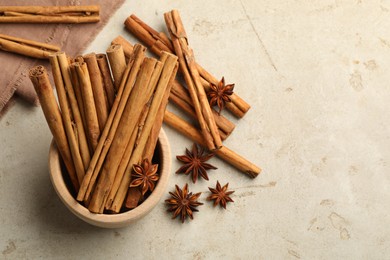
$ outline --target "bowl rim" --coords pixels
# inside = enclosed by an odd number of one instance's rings
[[[154,190],[146,200],[140,205],[129,211],[117,214],[99,214],[90,212],[87,208],[80,204],[72,195],[67,187],[62,174],[58,151],[54,139],[51,142],[49,153],[49,162],[50,178],[53,186],[58,196],[70,211],[83,220],[90,224],[101,227],[108,228],[112,228],[123,227],[142,217],[152,210],[160,200],[166,189],[171,171],[171,152],[168,140],[165,131],[161,129],[158,140],[158,144],[160,148],[160,153],[161,161],[159,165],[160,177],[158,182]]]

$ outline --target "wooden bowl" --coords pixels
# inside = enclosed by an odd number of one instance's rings
[[[63,174],[62,169],[59,155],[57,147],[53,140],[51,144],[49,154],[49,158],[50,178],[56,192],[62,201],[68,208],[75,215],[86,222],[93,225],[105,228],[114,228],[123,227],[143,217],[153,209],[162,197],[166,189],[171,170],[171,153],[167,137],[163,129],[162,129],[159,135],[159,139],[157,144],[154,161],[156,161],[159,165],[159,170],[160,177],[154,190],[145,201],[134,209],[118,214],[97,214],[89,212],[87,208],[80,204],[71,193],[67,185],[66,178]]]

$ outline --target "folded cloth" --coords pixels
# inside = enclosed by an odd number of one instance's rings
[[[36,0],[30,1],[22,0],[16,2],[19,5],[59,6],[72,5],[100,5],[100,22],[96,23],[78,24],[1,24],[0,29],[0,34],[5,34],[21,38],[29,39],[60,46],[62,51],[65,51],[68,55],[73,56],[82,52],[104,26],[115,11],[120,7],[124,0],[113,0],[109,1],[99,0],[94,1],[90,0],[81,1],[77,0]],[[28,79],[28,70],[35,65],[40,64],[48,66],[49,62],[44,60],[40,60],[22,56],[17,54],[0,51],[0,66],[3,68],[0,74],[0,114],[13,95],[16,94],[23,99],[32,104],[37,105],[39,104],[35,91],[31,83]],[[2,0],[0,5],[16,5],[14,0]]]

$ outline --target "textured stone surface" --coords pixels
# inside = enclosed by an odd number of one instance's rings
[[[50,183],[47,164],[47,155],[51,136],[40,109],[18,104],[0,120],[0,136],[2,144],[0,155],[0,258],[75,258],[106,259],[110,257],[165,258],[213,259],[223,257],[231,258],[282,259],[386,259],[390,252],[389,184],[390,140],[389,136],[390,64],[390,2],[377,0],[257,1],[248,0],[234,1],[128,1],[115,15],[87,51],[103,52],[111,40],[119,34],[134,42],[134,38],[124,31],[122,24],[126,17],[133,13],[160,30],[164,29],[163,13],[174,8],[179,9],[197,60],[217,77],[225,76],[227,82],[236,82],[236,92],[251,104],[252,108],[243,119],[237,120],[229,116],[237,125],[236,130],[224,144],[263,167],[263,173],[253,181],[218,159],[211,160],[219,169],[209,173],[210,182],[201,180],[189,187],[195,192],[204,192],[200,200],[206,199],[208,186],[214,186],[217,180],[236,190],[232,197],[236,202],[228,205],[227,210],[216,208],[206,201],[193,221],[182,225],[178,220],[172,222],[162,202],[147,216],[127,229],[105,230],[90,226],[73,216],[58,199]],[[165,126],[170,141],[173,155],[182,154],[192,143]],[[172,175],[169,186],[172,191],[176,183],[182,186],[191,179],[181,175]],[[173,171],[181,165],[173,157]]]

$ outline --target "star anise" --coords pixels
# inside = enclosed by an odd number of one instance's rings
[[[233,191],[227,191],[228,187],[228,183],[222,187],[221,186],[219,182],[217,180],[216,189],[208,187],[212,194],[208,197],[207,196],[207,200],[214,200],[214,207],[219,204],[220,204],[220,206],[226,209],[226,206],[227,202],[234,202],[230,197],[229,195],[235,192]]]
[[[188,190],[188,184],[186,183],[182,190],[175,184],[176,189],[174,193],[169,191],[169,193],[172,197],[164,201],[169,205],[168,211],[173,213],[173,219],[180,215],[181,221],[183,224],[188,215],[193,220],[193,212],[197,212],[199,210],[195,208],[204,204],[196,200],[201,196],[201,192],[194,194]]]
[[[223,110],[227,102],[231,102],[231,100],[229,96],[233,94],[234,84],[231,84],[225,85],[225,80],[223,76],[221,80],[222,81],[219,81],[217,85],[215,85],[211,83],[210,86],[210,90],[207,94],[209,101],[211,107],[215,105],[217,105],[219,109],[218,114]]]
[[[133,166],[133,170],[132,177],[133,179],[130,185],[130,187],[136,187],[141,186],[142,195],[144,195],[148,190],[153,191],[155,186],[155,182],[160,178],[157,174],[158,165],[156,164],[151,164],[148,159],[144,159],[141,164],[142,165],[134,164]]]
[[[205,162],[215,155],[212,153],[207,153],[201,146],[199,149],[197,144],[193,144],[191,153],[186,147],[186,155],[176,156],[177,160],[186,163],[175,172],[178,173],[183,173],[187,175],[192,173],[192,180],[195,184],[199,175],[205,179],[209,181],[206,170],[211,169],[217,169],[216,167]]]

